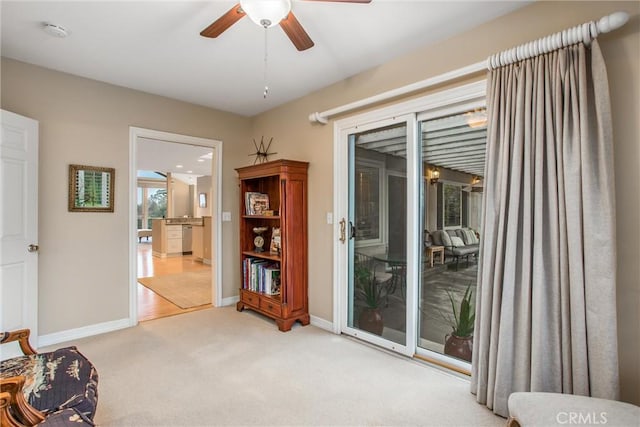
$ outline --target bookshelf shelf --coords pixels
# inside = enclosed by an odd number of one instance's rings
[[[263,252],[247,251],[243,251],[242,255],[246,256],[264,259],[280,262],[281,260],[281,256],[276,254],[273,254],[269,252]]]
[[[307,257],[307,175],[308,163],[289,160],[278,160],[236,169],[240,182],[240,242],[241,274],[240,299],[236,307],[239,312],[248,309],[258,312],[275,320],[280,331],[289,331],[297,320],[303,325],[309,324],[307,278],[308,274]],[[257,227],[267,228],[261,235],[264,240],[265,252],[255,252],[256,243],[253,241],[256,235],[252,230]],[[269,251],[274,229],[280,229],[280,255]],[[260,212],[265,209],[275,211],[280,215],[248,215],[247,213]]]

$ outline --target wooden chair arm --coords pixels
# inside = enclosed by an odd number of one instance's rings
[[[0,392],[0,425],[10,427],[24,427],[23,424],[19,423],[12,415],[9,409],[11,402],[11,397],[10,393],[6,392]]]
[[[0,344],[4,344],[9,342],[18,341],[18,342],[23,353],[26,355],[38,354],[36,350],[32,348],[29,342],[30,333],[30,329],[21,329],[16,331],[2,332],[0,335]]]
[[[10,415],[12,416],[13,420],[19,423],[18,426],[32,427],[42,422],[45,418],[44,414],[31,406],[24,397],[23,390],[25,380],[25,376],[16,376],[0,379],[0,393],[9,394],[9,406],[11,409]]]

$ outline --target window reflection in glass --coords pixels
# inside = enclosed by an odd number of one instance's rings
[[[460,227],[462,218],[461,211],[462,193],[460,185],[444,184],[443,185],[443,211],[444,228],[455,227]]]
[[[156,172],[148,171],[138,170],[137,210],[138,218],[137,225],[139,229],[144,228],[152,229],[152,220],[166,217],[167,211],[167,187],[166,176]]]
[[[407,123],[403,121],[391,125],[368,130],[352,135],[353,169],[350,173],[350,210],[355,231],[354,239],[348,239],[353,251],[353,262],[349,291],[348,326],[381,336],[385,339],[403,345],[407,342],[406,246],[407,238],[407,187],[406,183]]]
[[[355,184],[357,188],[355,194],[357,198],[355,205],[356,235],[356,240],[372,240],[380,238],[380,226],[379,222],[380,200],[380,183],[379,181],[380,169],[373,167],[360,164],[357,164],[355,174],[356,180]]]

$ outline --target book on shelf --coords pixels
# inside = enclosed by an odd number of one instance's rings
[[[271,239],[270,248],[270,253],[279,255],[281,251],[281,236],[280,227],[272,227]]]
[[[265,277],[264,282],[264,292],[269,295],[276,295],[280,294],[280,268],[278,264],[272,264],[271,266],[264,269]]]
[[[269,210],[269,195],[264,193],[256,192],[245,192],[245,209],[246,215],[263,215],[265,211]]]
[[[263,293],[269,295],[276,295],[280,293],[280,265],[271,261],[253,257],[246,257],[243,262],[243,281],[242,288],[251,291]]]

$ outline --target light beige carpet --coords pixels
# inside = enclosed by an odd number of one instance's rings
[[[143,278],[138,279],[138,282],[173,303],[184,309],[212,303],[212,295],[211,290],[212,282],[211,269],[207,270]]]
[[[53,346],[74,345],[95,364],[100,377],[98,387],[99,400],[95,422],[102,427],[291,426],[471,426],[504,427],[506,421],[475,401],[468,380],[438,370],[412,359],[388,353],[340,335],[335,335],[311,325],[303,327],[297,323],[290,332],[279,332],[274,321],[250,311],[239,312],[233,306],[207,309],[141,323],[137,326]]]

